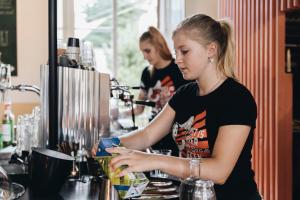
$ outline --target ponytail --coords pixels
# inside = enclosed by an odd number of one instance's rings
[[[219,56],[217,65],[220,71],[227,77],[237,79],[234,72],[235,58],[235,53],[233,37],[232,29],[230,25],[227,21],[223,20],[220,20],[219,24],[220,22],[221,29],[223,33],[223,41],[220,45]]]

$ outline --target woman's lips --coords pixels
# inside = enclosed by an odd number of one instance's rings
[[[186,68],[180,68],[180,71],[183,73],[187,72],[188,69]]]

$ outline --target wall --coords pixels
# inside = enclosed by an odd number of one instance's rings
[[[185,3],[185,16],[187,17],[196,14],[200,13],[208,15],[216,19],[218,18],[218,1],[216,0],[186,0]]]
[[[48,56],[48,0],[18,0],[17,3],[17,57],[18,73],[17,77],[12,77],[12,84],[16,85],[19,84],[33,84],[39,86],[40,78],[40,74],[39,67],[40,65],[47,62]],[[31,102],[39,102],[39,97],[35,93],[27,92],[19,92],[15,91],[17,92],[12,92],[12,100],[14,103]]]
[[[242,83],[246,85],[255,97],[258,107],[258,115],[254,141],[253,156],[253,167],[255,171],[255,177],[260,191],[266,200],[292,200],[292,111],[292,74],[285,73],[285,13],[280,11],[280,1],[268,0],[219,0],[220,12],[220,16],[229,17],[232,21],[235,28],[236,58],[236,69],[238,77]],[[283,0],[287,3],[291,3],[291,0]]]

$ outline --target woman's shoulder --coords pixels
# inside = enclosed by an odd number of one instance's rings
[[[248,95],[252,96],[252,95],[249,89],[243,84],[237,80],[236,80],[232,78],[228,78],[226,86],[227,86],[226,89],[228,89],[230,92],[235,93]]]
[[[142,73],[144,73],[148,72],[149,73],[151,67],[149,66],[145,66],[142,71]]]
[[[150,75],[151,67],[152,66],[145,66],[143,70],[142,71],[142,76],[149,76]]]
[[[226,82],[226,84],[224,84],[224,92],[226,95],[226,97],[224,98],[231,99],[232,99],[233,103],[234,101],[243,102],[247,102],[251,103],[256,104],[255,101],[254,97],[251,92],[245,85],[234,79],[230,78],[228,78]]]

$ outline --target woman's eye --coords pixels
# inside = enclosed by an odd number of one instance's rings
[[[151,51],[152,50],[147,50],[149,49],[145,50],[145,53],[150,53]]]
[[[184,55],[188,53],[188,50],[181,50],[181,53]]]

